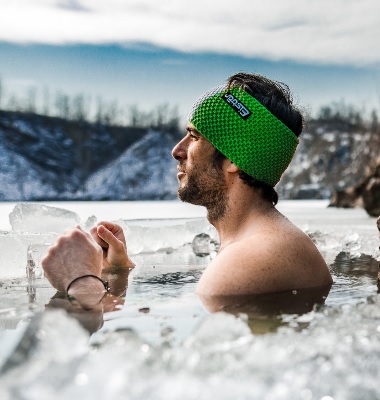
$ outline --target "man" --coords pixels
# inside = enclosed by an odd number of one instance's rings
[[[186,136],[177,144],[172,153],[178,162],[179,198],[183,201],[207,207],[209,222],[214,225],[220,235],[220,250],[216,257],[205,270],[197,287],[197,293],[204,299],[233,296],[261,295],[276,292],[331,287],[332,279],[325,262],[310,238],[276,210],[277,196],[274,187],[289,164],[295,152],[303,123],[302,114],[294,107],[286,86],[257,75],[239,73],[229,78],[227,84],[216,88],[203,95],[194,105],[189,117]],[[122,229],[118,225],[102,222],[89,235],[78,228],[66,232],[49,251],[42,263],[46,276],[54,287],[75,296],[85,293],[102,294],[107,290],[107,286],[101,278],[102,270],[134,268],[134,263],[129,259]]]

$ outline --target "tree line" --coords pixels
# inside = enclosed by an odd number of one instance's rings
[[[36,87],[30,87],[22,97],[12,93],[6,98],[4,88],[0,78],[0,110],[33,113],[76,121],[93,122],[113,126],[128,126],[132,127],[164,129],[169,132],[178,132],[180,128],[180,118],[177,105],[173,107],[166,103],[157,106],[151,110],[142,110],[138,105],[120,106],[116,100],[107,101],[98,96],[95,100],[90,96],[81,93],[71,96],[61,91],[57,91],[53,96],[46,87],[38,92]],[[315,116],[310,120],[333,123],[344,123],[356,128],[368,130],[376,133],[380,132],[380,119],[377,110],[373,109],[370,113],[341,101],[320,107]]]
[[[148,111],[141,109],[138,105],[122,106],[115,100],[108,101],[99,96],[94,100],[91,96],[80,93],[71,96],[59,90],[53,94],[46,88],[39,91],[34,87],[30,87],[23,96],[12,93],[6,97],[3,85],[0,78],[0,110],[38,114],[75,121],[84,122],[93,122],[111,126],[125,126],[143,128],[163,129],[168,132],[177,132],[180,128],[180,118],[177,106],[171,106],[167,103],[161,104]]]
[[[369,114],[365,109],[360,109],[350,104],[345,103],[343,100],[339,102],[332,102],[331,104],[320,107],[315,120],[323,122],[337,123],[342,122],[347,124],[354,128],[371,131],[376,133],[380,132],[380,122],[378,113],[376,109],[372,109]]]

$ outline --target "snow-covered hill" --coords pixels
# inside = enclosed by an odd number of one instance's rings
[[[175,198],[178,185],[176,177],[176,168],[177,162],[171,157],[171,151],[175,144],[172,136],[158,132],[151,131],[140,140],[127,149],[122,155],[89,177],[84,186],[84,190],[83,195],[95,200],[127,199],[132,200],[167,199],[171,199]]]
[[[139,128],[113,127],[85,122],[76,122],[30,114],[0,111],[0,201],[71,200],[122,200],[175,199],[177,187],[175,161],[171,156],[171,150],[181,135]],[[277,187],[281,198],[329,198],[336,189],[342,190],[361,181],[378,152],[379,146],[378,134],[345,122],[312,121],[300,138],[300,144],[295,157]]]

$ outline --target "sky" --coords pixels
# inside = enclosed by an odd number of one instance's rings
[[[144,110],[164,103],[178,106],[181,114],[186,114],[194,100],[206,90],[224,82],[228,76],[240,71],[259,73],[288,84],[293,91],[296,102],[312,114],[322,105],[343,101],[363,109],[380,108],[380,2],[373,0],[222,0],[215,1],[196,0],[4,0],[0,2],[0,75],[1,89],[0,106],[6,106],[12,94],[26,98],[33,88],[40,102],[44,93],[49,92],[51,97],[59,91],[69,95],[84,94],[93,102],[99,97],[107,101],[117,101],[120,107],[137,105]]]

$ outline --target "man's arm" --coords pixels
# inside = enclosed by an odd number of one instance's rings
[[[48,280],[58,291],[46,308],[52,308],[56,307],[63,308],[81,322],[89,331],[93,332],[101,327],[103,322],[103,312],[113,311],[118,306],[124,303],[124,296],[127,288],[129,272],[134,265],[129,258],[126,251],[125,238],[119,225],[106,223],[110,229],[103,226],[95,228],[89,235],[78,227],[66,231],[49,250],[48,254],[42,261],[42,266]],[[108,281],[110,291],[106,292],[104,280]],[[98,228],[102,238],[97,236]]]
[[[72,290],[81,286],[83,290],[83,283],[86,282],[93,292],[101,292],[105,291],[104,286],[99,279],[95,278],[101,276],[103,257],[102,249],[96,242],[91,235],[85,232],[79,227],[67,230],[64,233],[49,250],[47,255],[42,261],[42,266],[45,276],[56,289],[61,292],[67,292],[69,285]],[[92,274],[92,277],[85,277]]]
[[[86,233],[79,227],[65,231],[65,232],[49,250],[47,255],[42,261],[42,265],[45,275],[54,288],[62,292],[68,292],[72,295],[79,293],[104,293],[106,290],[101,278],[102,274],[113,273],[117,273],[118,271],[122,274],[135,266],[129,258],[127,253],[125,240],[123,232],[119,225],[104,222],[91,230],[91,234]]]

